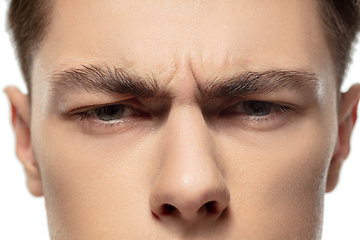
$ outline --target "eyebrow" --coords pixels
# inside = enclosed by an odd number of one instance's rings
[[[154,77],[148,77],[144,78],[136,73],[131,73],[121,68],[106,66],[89,65],[89,66],[82,65],[82,68],[73,68],[58,72],[54,72],[52,76],[53,81],[51,83],[53,92],[55,93],[55,99],[65,95],[70,92],[80,92],[84,91],[91,92],[124,94],[143,99],[161,99],[168,98],[170,95],[159,85]],[[286,90],[309,91],[317,91],[321,82],[317,79],[315,74],[306,70],[291,70],[275,69],[264,71],[247,71],[226,79],[221,79],[217,78],[207,81],[203,84],[197,83],[199,93],[198,100],[205,102],[211,100],[222,99],[222,100],[238,98],[256,94],[262,94]]]
[[[288,91],[294,90],[299,91],[318,91],[320,84],[320,80],[316,78],[315,74],[306,70],[277,70],[270,70],[257,72],[253,71],[245,72],[224,80],[220,80],[216,78],[213,80],[209,80],[204,84],[203,91],[201,91],[201,99],[204,101],[218,99],[229,99],[242,97],[257,94],[262,94],[287,90]]]
[[[58,72],[54,72],[52,76],[52,90],[55,94],[55,97],[74,92],[79,93],[83,91],[90,92],[124,94],[144,99],[161,97],[165,97],[165,93],[163,89],[160,88],[154,78],[149,77],[143,78],[138,74],[127,71],[121,68],[106,66],[89,65],[89,66],[82,65],[82,68],[73,68]]]

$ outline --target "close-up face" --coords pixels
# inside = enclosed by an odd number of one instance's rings
[[[345,100],[345,107],[339,99],[338,86],[332,54],[323,30],[317,2],[312,0],[264,1],[230,0],[226,1],[140,0],[127,1],[105,0],[57,0],[51,6],[51,21],[45,39],[33,59],[29,129],[32,149],[26,154],[39,172],[39,180],[29,180],[28,185],[35,195],[44,195],[46,204],[50,234],[53,239],[321,239],[324,192],[333,190],[335,183],[327,181],[329,167],[343,160],[342,141],[338,134],[342,113],[353,116],[350,122],[357,118]]]

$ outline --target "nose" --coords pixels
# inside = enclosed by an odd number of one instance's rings
[[[171,221],[175,219],[180,220],[183,222],[192,223],[207,221],[216,221],[225,211],[228,206],[230,198],[230,193],[216,159],[216,148],[205,121],[197,109],[187,108],[171,112],[162,132],[160,143],[161,168],[156,180],[151,190],[149,202],[152,213],[161,221]]]

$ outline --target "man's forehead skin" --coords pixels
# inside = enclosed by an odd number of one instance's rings
[[[87,1],[87,5],[80,1],[66,1],[56,1],[50,31],[40,54],[43,58],[43,64],[52,62],[51,71],[88,63],[108,63],[134,69],[138,71],[160,75],[166,75],[167,79],[173,77],[177,69],[190,68],[196,79],[209,79],[220,74],[231,75],[242,70],[266,70],[271,67],[284,68],[306,68],[317,72],[323,67],[315,65],[319,57],[329,53],[320,30],[318,16],[315,12],[314,1],[252,1],[245,4],[241,1],[174,1],[167,3],[160,1],[132,1],[116,2],[115,7],[112,1]],[[41,52],[51,52],[45,56]],[[289,7],[289,11],[282,10]]]

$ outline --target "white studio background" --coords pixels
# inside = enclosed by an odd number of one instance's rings
[[[23,92],[27,92],[15,58],[13,49],[5,29],[5,24],[6,12],[8,5],[8,1],[0,0],[0,67],[1,71],[0,84],[0,109],[2,114],[0,120],[0,148],[2,156],[0,160],[0,239],[5,240],[49,240],[47,225],[44,198],[34,198],[27,190],[25,180],[25,175],[22,167],[15,155],[15,141],[10,121],[10,105],[5,95],[2,90],[9,85],[17,85]],[[324,227],[323,236],[323,240],[360,240],[360,127],[358,123],[354,131],[352,139],[352,148],[351,153],[344,166],[339,184],[335,191],[326,195],[325,202]],[[358,51],[354,55],[353,62],[344,85],[342,89],[346,90],[353,84],[360,81],[360,43],[356,47]]]

